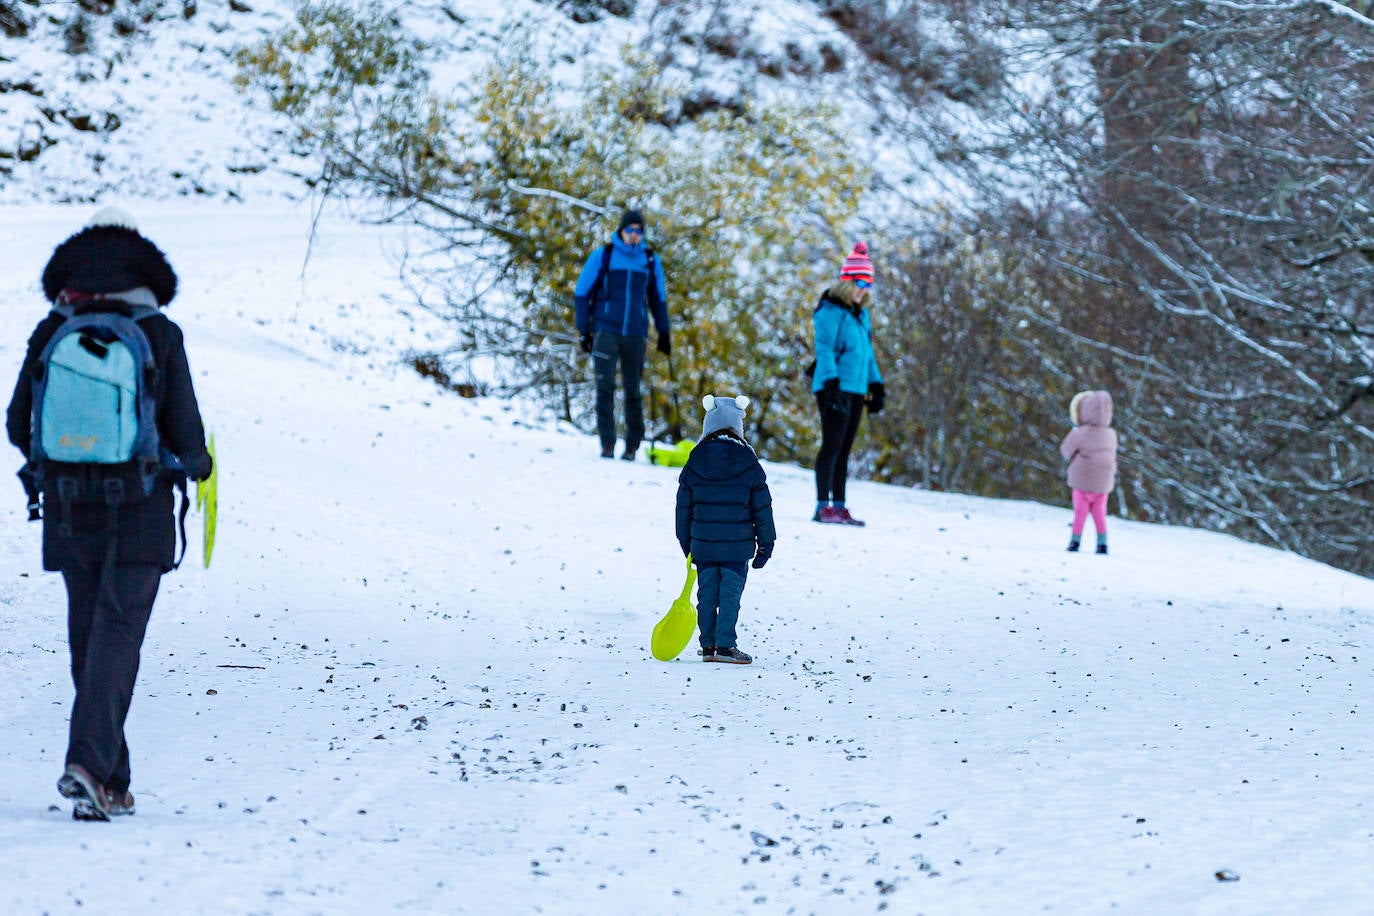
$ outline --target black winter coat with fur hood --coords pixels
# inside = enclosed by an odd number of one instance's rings
[[[83,229],[58,246],[42,274],[42,285],[49,302],[131,293],[131,298],[146,299],[149,292],[159,306],[165,306],[175,295],[178,280],[162,251],[138,232],[122,227],[102,226]],[[192,479],[208,477],[212,466],[180,328],[160,312],[138,321],[151,344],[160,379],[155,395],[159,434],[165,448],[180,457]],[[149,499],[118,508],[116,528],[116,563],[153,563],[165,572],[173,567],[176,551],[173,484],[170,478],[160,478]],[[97,564],[105,557],[109,517],[104,506],[72,505],[71,518],[66,520],[56,499],[44,505],[43,564],[48,571],[75,564]],[[29,339],[26,355],[7,413],[8,439],[27,457],[30,452],[33,371],[42,350],[64,318],[54,311],[40,321]],[[70,521],[71,537],[61,535],[62,521]]]

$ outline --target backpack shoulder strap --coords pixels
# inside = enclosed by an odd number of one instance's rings
[[[594,301],[602,296],[602,289],[608,275],[613,246],[610,242],[603,246],[600,265],[596,279],[591,289],[591,297]]]

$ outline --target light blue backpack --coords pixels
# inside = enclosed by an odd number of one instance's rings
[[[120,311],[74,311],[58,308],[64,318],[42,351],[34,371],[30,472],[45,496],[67,502],[100,503],[112,507],[142,500],[152,493],[157,476],[164,469],[156,421],[156,390],[158,375],[149,341],[137,322],[138,311],[154,314],[153,308],[105,302]]]

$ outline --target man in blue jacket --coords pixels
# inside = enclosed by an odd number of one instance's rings
[[[575,317],[583,351],[593,356],[597,392],[596,411],[602,458],[613,458],[616,433],[614,403],[617,363],[622,374],[626,428],[624,460],[632,461],[645,434],[640,386],[647,349],[648,317],[651,309],[658,334],[657,349],[665,355],[671,353],[664,270],[654,252],[644,244],[644,218],[638,210],[625,210],[611,242],[589,254],[574,290]]]

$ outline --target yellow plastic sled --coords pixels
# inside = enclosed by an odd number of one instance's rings
[[[647,448],[647,456],[650,464],[671,467],[681,467],[685,465],[691,451],[695,444],[694,440],[684,439],[671,446],[663,446],[652,444]]]
[[[691,594],[697,578],[697,571],[688,555],[687,562],[688,572],[686,582],[681,593],[673,602],[667,613],[654,627],[651,639],[651,650],[655,659],[662,661],[672,661],[686,648],[696,630],[697,615],[691,601]]]

